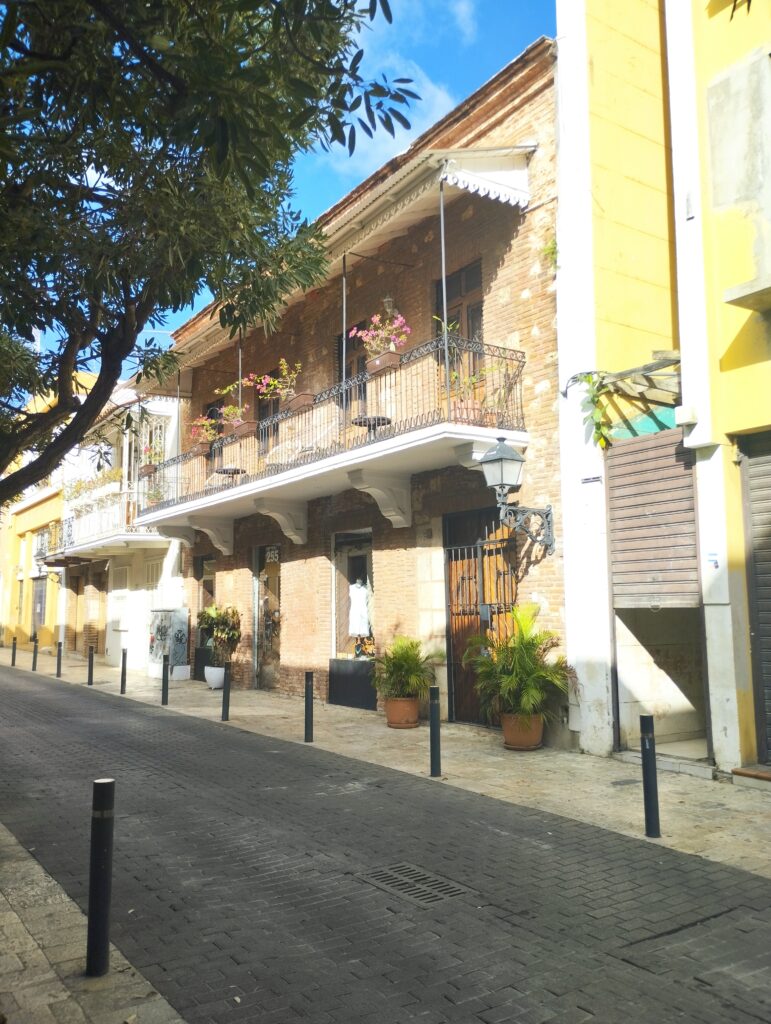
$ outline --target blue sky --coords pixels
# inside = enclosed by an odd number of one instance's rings
[[[365,53],[362,69],[363,76],[411,77],[421,98],[407,113],[412,126],[410,131],[398,128],[395,139],[379,130],[372,141],[359,134],[356,150],[350,159],[340,146],[330,153],[318,152],[305,155],[297,161],[295,206],[312,221],[386,161],[409,146],[410,142],[495,74],[539,36],[555,36],[555,0],[390,0],[394,20],[390,26],[379,13],[372,27],[364,31],[362,43]],[[201,297],[194,308],[168,317],[163,329],[174,330],[205,304],[206,297]]]

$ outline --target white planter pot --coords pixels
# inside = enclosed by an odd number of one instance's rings
[[[210,689],[219,689],[223,688],[224,684],[225,668],[217,666],[205,666],[205,679]]]

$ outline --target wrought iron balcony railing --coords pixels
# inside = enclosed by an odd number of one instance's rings
[[[522,399],[523,352],[457,338],[452,338],[449,388],[442,339],[435,339],[392,359],[397,365],[375,373],[365,371],[308,398],[306,408],[286,410],[252,424],[244,424],[234,433],[217,439],[205,453],[195,448],[157,466],[153,475],[140,482],[140,505],[143,511],[154,506],[170,506],[250,482],[444,422],[518,430],[524,430]]]

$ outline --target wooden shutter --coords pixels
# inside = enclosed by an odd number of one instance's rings
[[[694,480],[693,475],[694,453],[683,446],[681,428],[639,437],[615,441],[606,454],[606,473],[613,604],[615,608],[666,607],[672,608],[697,607],[702,603],[698,564]]]
[[[771,433],[741,440],[742,450],[748,457],[745,469],[745,477],[751,536],[751,556],[748,567],[752,630],[751,641],[755,678],[758,691],[758,709],[760,717],[760,757],[768,760],[771,753]]]

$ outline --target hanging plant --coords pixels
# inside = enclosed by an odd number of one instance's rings
[[[586,392],[582,402],[582,410],[584,414],[584,425],[590,428],[592,433],[592,441],[604,451],[612,445],[611,422],[608,416],[604,402],[605,397],[610,393],[610,388],[603,380],[601,374],[593,372],[578,375],[578,381],[586,385]]]

